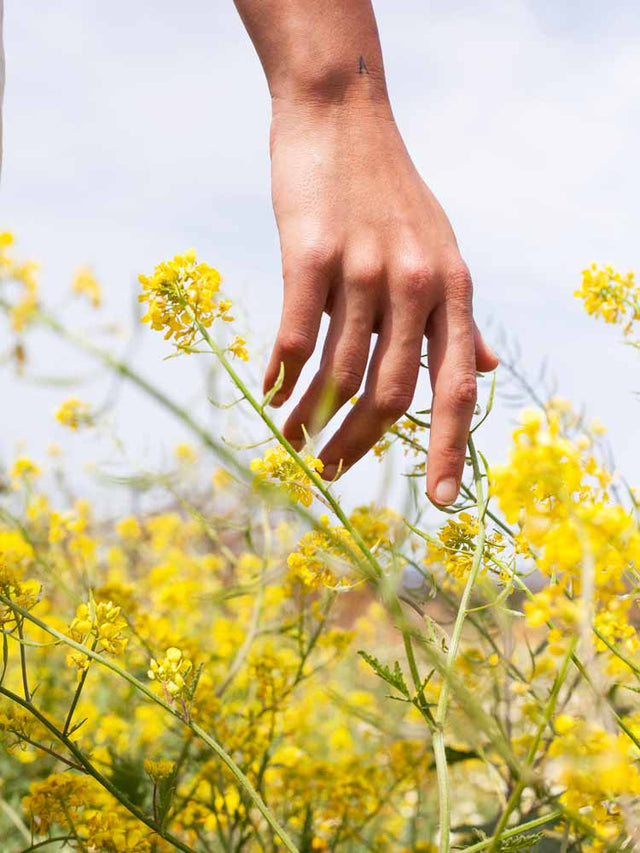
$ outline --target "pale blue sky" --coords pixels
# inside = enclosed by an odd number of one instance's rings
[[[376,3],[390,87],[398,121],[421,172],[447,210],[475,279],[477,315],[480,325],[509,329],[534,373],[545,359],[557,377],[559,391],[607,423],[617,459],[635,481],[640,481],[640,460],[636,451],[638,408],[631,392],[640,387],[638,355],[620,343],[617,331],[588,319],[572,296],[581,268],[594,259],[627,269],[638,267],[638,132],[640,128],[640,10],[636,3],[470,2],[386,2]],[[90,262],[108,291],[106,312],[127,323],[136,274],[162,258],[192,245],[223,272],[230,295],[240,299],[255,337],[268,345],[277,325],[281,290],[277,239],[269,198],[267,140],[269,111],[262,71],[230,0],[191,0],[145,4],[76,0],[58,4],[6,0],[7,75],[4,175],[0,198],[0,227],[16,230],[23,251],[43,259],[43,298],[60,303],[77,262]],[[4,410],[0,451],[6,458],[20,438],[36,456],[50,440],[64,440],[50,413],[64,393],[19,385],[5,370],[0,376]],[[135,451],[149,463],[181,436],[180,430],[134,394],[125,394],[114,416],[122,435],[136,434]],[[147,372],[161,377],[182,398],[193,402],[200,389],[201,369],[188,360],[160,361],[167,348],[147,332],[142,336],[135,360]],[[370,498],[378,464],[365,461],[341,486],[348,502]],[[483,443],[492,459],[502,459],[513,411],[504,410],[485,431]],[[50,346],[34,355],[43,372],[77,370],[64,349]],[[89,438],[64,441],[77,467],[96,453]],[[77,312],[79,322],[94,323],[89,313]],[[99,388],[88,387],[85,396],[100,398]],[[427,391],[420,390],[420,407],[428,404]]]

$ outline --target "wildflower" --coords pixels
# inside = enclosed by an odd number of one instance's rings
[[[22,579],[20,566],[14,563],[12,567],[8,562],[5,555],[0,550],[0,593],[11,602],[26,610],[31,610],[41,598],[41,585],[36,579]],[[9,603],[0,602],[0,628],[5,628],[16,621],[16,613]]]
[[[35,315],[39,304],[38,295],[39,286],[38,277],[39,266],[35,261],[16,262],[9,251],[14,242],[14,236],[9,232],[1,232],[0,237],[0,282],[7,281],[12,281],[20,286],[22,294],[17,303],[10,308],[9,315],[15,332],[22,332]]]
[[[634,273],[630,272],[625,276],[614,270],[612,266],[608,265],[600,267],[594,263],[582,273],[582,287],[573,294],[584,301],[586,311],[593,316],[602,318],[606,323],[618,323],[628,316],[632,322],[640,320],[640,288],[635,282]],[[631,322],[625,328],[625,335],[631,330]]]
[[[246,347],[246,340],[237,334],[228,348],[228,351],[232,353],[235,357],[239,358],[245,362],[249,360],[249,353]]]
[[[126,516],[118,521],[116,524],[116,532],[121,539],[128,544],[138,541],[142,535],[142,531],[138,519],[134,516]]]
[[[38,477],[41,472],[39,467],[28,457],[23,456],[17,458],[14,462],[11,471],[11,478],[14,480],[30,481]]]
[[[233,477],[227,469],[220,467],[215,470],[212,475],[212,483],[215,489],[222,491],[228,488],[233,483]]]
[[[0,732],[5,732],[15,736],[15,741],[8,744],[8,749],[11,750],[18,746],[24,750],[28,747],[28,740],[33,739],[34,731],[36,727],[36,722],[33,716],[28,712],[19,707],[14,706],[8,708],[6,713],[0,711]],[[2,621],[0,617],[0,625],[2,625]]]
[[[476,539],[478,531],[478,519],[466,512],[461,512],[454,518],[449,520],[437,533],[439,544],[432,539],[428,545],[426,558],[428,563],[437,562],[442,564],[447,572],[454,578],[459,580],[465,577],[471,568],[476,547]],[[505,548],[503,537],[498,530],[487,534],[482,557],[485,567],[494,568],[493,562],[498,554]]]
[[[257,480],[279,481],[283,486],[285,491],[294,502],[299,502],[307,507],[311,505],[313,499],[312,482],[296,461],[292,458],[284,447],[278,445],[277,447],[268,449],[262,459],[253,459],[250,464],[250,468],[256,475]],[[310,470],[320,473],[323,469],[323,463],[318,459],[307,453],[304,457],[304,462]]]
[[[69,635],[77,642],[87,646],[90,642],[92,650],[102,653],[116,656],[122,654],[127,646],[128,640],[124,633],[128,626],[126,621],[121,615],[121,608],[110,601],[95,602],[92,598],[88,603],[83,603],[78,606],[75,617],[72,621],[69,628]],[[90,660],[87,656],[75,651],[69,655],[67,660],[69,665],[75,665],[80,673],[88,668]]]
[[[60,424],[66,426],[75,431],[82,427],[89,427],[94,425],[94,417],[88,404],[75,397],[72,397],[63,402],[56,413],[56,418]]]
[[[138,300],[147,303],[148,309],[142,321],[150,324],[153,330],[164,331],[166,340],[172,339],[178,349],[187,349],[194,343],[200,327],[208,329],[217,317],[227,322],[233,319],[228,313],[231,307],[230,300],[216,300],[222,278],[218,271],[204,263],[197,263],[195,250],[189,250],[183,255],[176,255],[172,260],[158,264],[151,276],[140,275],[139,280],[144,290]]]
[[[177,444],[174,450],[175,456],[178,461],[179,462],[186,465],[193,465],[197,460],[197,455],[192,446],[186,443]]]
[[[92,783],[84,777],[67,773],[50,774],[45,780],[31,782],[29,795],[23,799],[23,806],[26,813],[30,815],[39,834],[46,834],[51,826],[56,824],[65,826],[70,819],[74,824],[87,800],[87,795]]]
[[[154,761],[149,759],[145,759],[144,764],[145,771],[151,778],[156,783],[168,778],[171,777],[175,769],[175,763],[171,761],[167,760]]]
[[[100,307],[102,300],[102,295],[100,286],[95,276],[89,267],[82,265],[76,272],[72,281],[71,289],[74,294],[85,296],[89,301],[93,308]]]
[[[630,758],[631,743],[626,734],[608,732],[596,725],[579,720],[570,721],[558,718],[559,724],[555,726],[557,732],[548,749],[547,773],[553,783],[562,787],[565,791],[560,796],[560,801],[568,810],[569,814],[591,815],[590,823],[595,831],[596,842],[611,840],[624,828],[624,820],[618,809],[608,806],[617,797],[639,796],[640,792],[640,773],[635,763]]]
[[[182,651],[175,647],[169,647],[166,651],[165,656],[159,660],[151,659],[150,668],[147,674],[149,679],[159,682],[171,699],[191,699],[192,670],[193,666],[191,661],[183,655]]]

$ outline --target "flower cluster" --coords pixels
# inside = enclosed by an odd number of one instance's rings
[[[427,547],[426,564],[440,563],[452,577],[459,580],[466,577],[471,567],[475,550],[478,531],[478,519],[467,512],[460,512],[456,517],[449,520],[437,532],[437,541],[431,538]],[[482,557],[483,567],[499,574],[502,580],[508,579],[509,574],[501,564],[499,556],[506,546],[504,536],[496,530],[486,537]]]
[[[85,297],[94,309],[100,308],[102,301],[102,294],[100,285],[91,269],[84,265],[77,270],[72,280],[71,289],[74,294]]]
[[[634,323],[640,320],[640,287],[636,284],[633,271],[623,275],[609,265],[600,267],[595,263],[582,272],[582,285],[573,295],[583,300],[586,311],[591,315],[602,318],[608,323],[621,324],[625,335],[630,334]]]
[[[0,232],[0,284],[11,282],[17,284],[20,290],[20,296],[18,300],[10,309],[10,318],[15,332],[22,332],[33,318],[39,304],[39,283],[38,278],[39,264],[31,260],[19,262],[12,257],[11,248],[14,243],[14,235],[9,232]]]
[[[116,656],[121,655],[125,650],[128,640],[126,635],[127,623],[121,614],[121,608],[110,601],[102,601],[96,602],[91,600],[87,603],[83,603],[78,606],[75,617],[69,627],[69,634],[75,641],[84,645],[90,645],[93,651]],[[69,663],[78,667],[80,672],[84,671],[89,666],[90,660],[86,655],[78,652],[69,655]]]
[[[284,447],[278,445],[277,447],[268,449],[262,458],[253,459],[249,465],[256,476],[257,481],[278,481],[282,486],[283,490],[293,501],[298,502],[307,507],[311,505],[313,498],[313,484],[309,477],[290,455]],[[318,459],[307,453],[303,458],[305,465],[313,472],[321,473],[323,469],[323,463]]]
[[[193,664],[188,658],[184,656],[182,651],[175,647],[171,647],[166,650],[165,656],[159,660],[151,659],[150,668],[147,673],[149,679],[158,682],[172,699],[191,699],[192,676]]]
[[[158,264],[150,276],[140,275],[139,280],[143,288],[139,301],[147,303],[147,312],[143,318],[143,322],[149,323],[152,329],[164,332],[165,339],[172,340],[178,349],[189,349],[194,343],[201,328],[208,329],[217,317],[228,322],[233,319],[229,313],[231,302],[218,296],[221,280],[219,272],[205,263],[196,261],[196,250],[189,250],[183,255],[177,255],[171,260]],[[241,345],[235,347],[241,350]]]
[[[59,423],[75,431],[79,430],[82,427],[91,427],[94,423],[94,417],[89,405],[76,397],[72,397],[63,402],[56,412],[56,418]]]

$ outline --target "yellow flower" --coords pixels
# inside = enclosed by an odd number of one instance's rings
[[[102,299],[102,295],[100,286],[95,276],[89,267],[82,265],[76,272],[72,281],[71,289],[74,294],[86,296],[93,308],[97,308],[101,305]]]
[[[174,451],[176,459],[181,463],[187,465],[193,465],[197,460],[197,454],[193,447],[186,443],[182,443],[175,446]]]
[[[149,759],[145,759],[144,764],[145,771],[151,778],[156,783],[171,776],[174,772],[175,766],[174,762],[165,759],[157,761],[153,761]]]
[[[63,402],[56,413],[56,418],[60,424],[66,426],[75,431],[82,427],[89,427],[94,425],[94,417],[88,404],[75,397],[72,397]]]
[[[237,334],[228,348],[228,351],[245,362],[249,360],[249,354],[246,345],[246,340]]]
[[[24,457],[19,457],[15,460],[11,470],[11,477],[15,480],[31,480],[37,478],[41,473],[39,468],[30,458],[22,456]]]
[[[624,331],[627,335],[632,327],[632,323],[640,319],[640,288],[635,283],[634,275],[631,271],[625,276],[614,270],[612,266],[606,265],[600,267],[594,263],[582,273],[582,287],[575,291],[574,295],[583,300],[586,311],[591,315],[602,318],[608,323],[618,323],[629,316],[630,322],[624,327]]]
[[[149,679],[156,681],[161,684],[163,688],[171,699],[187,699],[191,697],[192,670],[193,666],[192,662],[184,656],[182,651],[175,647],[169,647],[166,651],[165,656],[159,660],[151,659],[150,668],[147,674]]]
[[[127,516],[116,522],[116,532],[121,539],[128,544],[135,542],[141,538],[142,532],[138,519],[134,516]]]
[[[69,634],[76,642],[89,646],[95,651],[106,654],[119,655],[123,653],[129,640],[124,633],[128,628],[126,620],[121,616],[121,608],[110,601],[96,602],[91,600],[87,603],[83,603],[78,606],[75,617],[69,628]],[[68,663],[78,668],[79,674],[89,666],[90,660],[86,655],[74,651],[68,655]]]
[[[151,276],[140,275],[139,280],[144,290],[138,300],[147,303],[148,310],[142,320],[150,325],[153,330],[164,331],[166,340],[172,339],[178,349],[188,349],[194,342],[201,327],[208,329],[217,317],[227,322],[233,319],[229,314],[231,303],[227,300],[216,300],[222,279],[218,271],[204,263],[197,263],[195,250],[191,249],[183,255],[176,255],[172,260],[158,264]]]
[[[263,480],[278,481],[282,484],[284,490],[294,502],[299,502],[306,506],[310,506],[313,499],[312,482],[304,471],[282,445],[268,449],[262,459],[253,459],[250,464],[251,470],[255,473],[257,481]],[[304,463],[313,471],[320,473],[323,469],[323,463],[318,459],[308,454],[304,456]]]

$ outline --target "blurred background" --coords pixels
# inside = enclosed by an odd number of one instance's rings
[[[196,357],[161,361],[170,352],[160,337],[145,329],[134,338],[136,275],[189,246],[223,272],[227,294],[239,304],[237,331],[249,338],[256,391],[280,314],[281,282],[277,235],[270,204],[268,151],[269,103],[260,65],[230,0],[139,3],[74,0],[56,4],[7,0],[5,14],[7,73],[4,164],[0,194],[0,227],[17,233],[17,254],[42,260],[42,298],[47,304],[66,310],[71,277],[79,264],[89,264],[102,284],[106,303],[101,314],[71,305],[69,321],[94,338],[110,320],[121,329],[109,346],[130,356],[144,374],[155,379],[216,430],[237,437],[242,430],[205,402],[202,363]],[[638,266],[638,131],[640,127],[640,6],[634,2],[561,4],[546,0],[398,2],[375,2],[394,111],[417,166],[448,212],[474,278],[477,320],[499,352],[520,350],[520,364],[533,380],[544,365],[555,391],[605,423],[618,465],[634,483],[640,481],[636,391],[640,387],[639,354],[621,342],[619,330],[589,319],[573,295],[582,269],[593,260],[627,270]],[[40,460],[51,441],[63,445],[70,464],[80,472],[88,461],[109,465],[116,435],[125,440],[132,465],[159,466],[186,435],[181,426],[132,389],[121,389],[109,418],[109,438],[68,434],[52,415],[72,387],[43,387],[52,376],[83,380],[77,395],[100,406],[108,390],[90,362],[80,364],[74,352],[49,337],[37,334],[31,345],[29,379],[18,381],[9,366],[0,371],[2,406],[0,457],[6,462],[20,448]],[[340,483],[347,506],[372,498],[385,472],[375,459],[366,459]],[[479,442],[490,460],[502,461],[516,413],[514,406],[501,403]],[[428,407],[430,394],[421,385],[414,407]],[[392,502],[403,488],[397,473],[390,484]],[[220,400],[232,396],[225,385]]]

